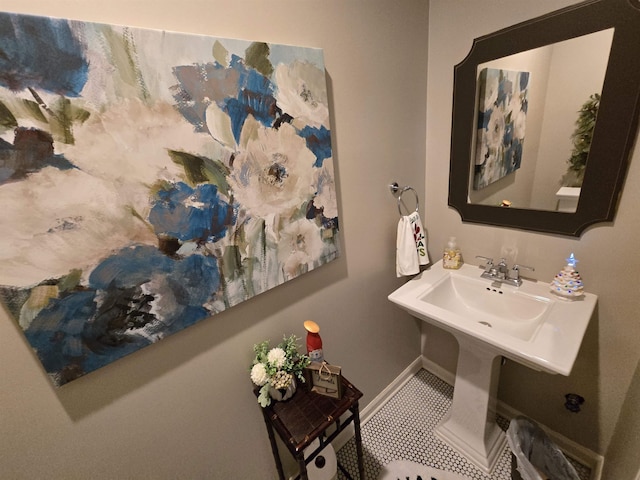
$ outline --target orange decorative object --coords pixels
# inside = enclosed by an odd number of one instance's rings
[[[320,329],[317,323],[311,320],[304,321],[304,327],[307,331],[307,339],[306,337],[307,351],[308,355],[311,361],[322,362],[324,359],[322,345],[322,340],[319,334]]]

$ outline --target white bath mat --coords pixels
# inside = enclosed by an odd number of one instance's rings
[[[469,478],[461,475],[432,468],[415,462],[400,460],[395,460],[384,466],[377,480],[470,480]]]

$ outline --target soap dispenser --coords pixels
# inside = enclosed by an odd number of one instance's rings
[[[450,269],[459,269],[463,263],[461,251],[457,245],[456,241],[456,237],[450,237],[446,247],[443,254],[443,268]]]

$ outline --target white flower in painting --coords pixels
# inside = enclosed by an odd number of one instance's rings
[[[321,168],[317,169],[316,176],[316,182],[317,192],[313,202],[315,207],[323,210],[324,217],[329,218],[334,218],[338,216],[337,203],[337,198],[335,188],[333,163],[331,158],[329,158],[324,160]]]
[[[279,369],[283,367],[285,363],[286,359],[286,355],[284,350],[279,347],[275,347],[270,350],[267,355],[267,359],[269,364]]]
[[[492,109],[497,100],[499,88],[500,84],[498,75],[489,71],[486,77],[486,81],[484,89],[484,106],[482,110],[485,112]]]
[[[505,120],[505,111],[499,108],[493,109],[493,111],[489,120],[487,128],[487,142],[490,149],[497,149],[502,144],[504,137],[506,125]]]
[[[299,128],[307,126],[319,127],[323,125],[328,128],[329,124],[329,114],[326,87],[325,71],[308,62],[296,61],[288,65],[280,64],[275,69],[275,77],[278,88],[275,96],[279,107],[286,113],[294,117],[294,125]]]
[[[512,115],[513,125],[514,130],[513,133],[514,138],[522,140],[525,136],[526,118],[526,114],[522,109],[518,109],[513,111]]]
[[[481,138],[477,145],[476,151],[476,155],[475,164],[478,165],[482,165],[486,161],[490,154],[490,150],[488,145],[485,140]],[[485,132],[480,131],[480,136]]]
[[[262,363],[256,363],[252,368],[250,373],[250,377],[253,383],[257,385],[257,386],[261,386],[265,385],[268,381],[269,377],[266,371],[265,365]]]
[[[314,194],[314,169],[315,156],[307,147],[304,139],[297,135],[293,126],[284,123],[279,129],[263,128],[250,116],[244,124],[241,140],[243,148],[234,160],[233,169],[228,179],[236,198],[251,216],[265,218],[269,215],[289,215],[310,200]]]
[[[501,178],[504,174],[504,148],[500,146],[496,149],[491,151],[485,165],[483,179],[484,177],[484,185],[487,185]]]
[[[211,141],[211,137],[202,133],[195,133],[192,127],[170,103],[159,103],[148,105],[134,99],[127,99],[109,106],[105,111],[93,114],[85,123],[74,128],[76,140],[74,145],[57,145],[58,149],[75,165],[91,175],[112,183],[117,189],[121,205],[131,205],[144,219],[149,209],[149,186],[160,179],[176,182],[184,179],[184,167],[172,161],[168,152],[172,150],[214,158],[224,158],[230,154],[221,146]]]
[[[232,129],[231,119],[229,115],[220,108],[216,102],[212,102],[206,109],[206,125],[212,137],[223,145],[234,150],[236,148],[236,144]]]
[[[286,278],[292,278],[313,269],[316,261],[320,259],[324,250],[324,245],[321,238],[321,232],[317,225],[312,221],[305,219],[301,219],[287,225],[281,232],[278,247],[278,259],[283,269]]]
[[[0,203],[4,207],[0,218],[0,265],[0,284],[24,287],[40,283],[44,279],[56,278],[68,274],[71,269],[87,270],[116,249],[134,242],[152,244],[158,241],[145,224],[123,205],[117,185],[90,175],[78,169],[63,170],[47,167],[21,181],[4,184],[0,190]]]
[[[0,284],[24,287],[39,283],[44,279],[61,277],[75,268],[85,271],[115,250],[135,242],[153,244],[158,241],[144,222],[149,210],[149,185],[159,179],[182,180],[185,168],[174,163],[166,151],[177,150],[222,159],[229,152],[211,140],[208,135],[194,133],[193,128],[170,104],[147,105],[135,100],[123,100],[99,113],[94,111],[88,121],[74,127],[75,145],[55,144],[56,154],[62,154],[79,169],[61,170],[49,167],[30,175],[24,180],[3,185],[0,191],[0,202],[4,208],[0,221],[0,261],[3,266],[0,272]]]

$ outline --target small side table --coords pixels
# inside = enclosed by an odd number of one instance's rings
[[[283,469],[274,432],[278,434],[299,465],[301,480],[308,480],[306,465],[315,459],[324,447],[333,440],[349,425],[353,422],[354,428],[360,480],[364,480],[364,466],[358,402],[363,394],[342,376],[343,394],[341,400],[319,394],[308,390],[307,385],[299,383],[295,395],[287,401],[279,402],[272,401],[268,407],[261,408],[265,422],[280,480],[286,480]],[[317,438],[321,445],[305,460],[305,450]],[[336,428],[330,435],[325,436],[326,429],[335,424]],[[338,463],[339,468],[350,480],[352,476]],[[342,415],[350,411],[349,417],[341,420]],[[259,394],[256,388],[253,393]]]

